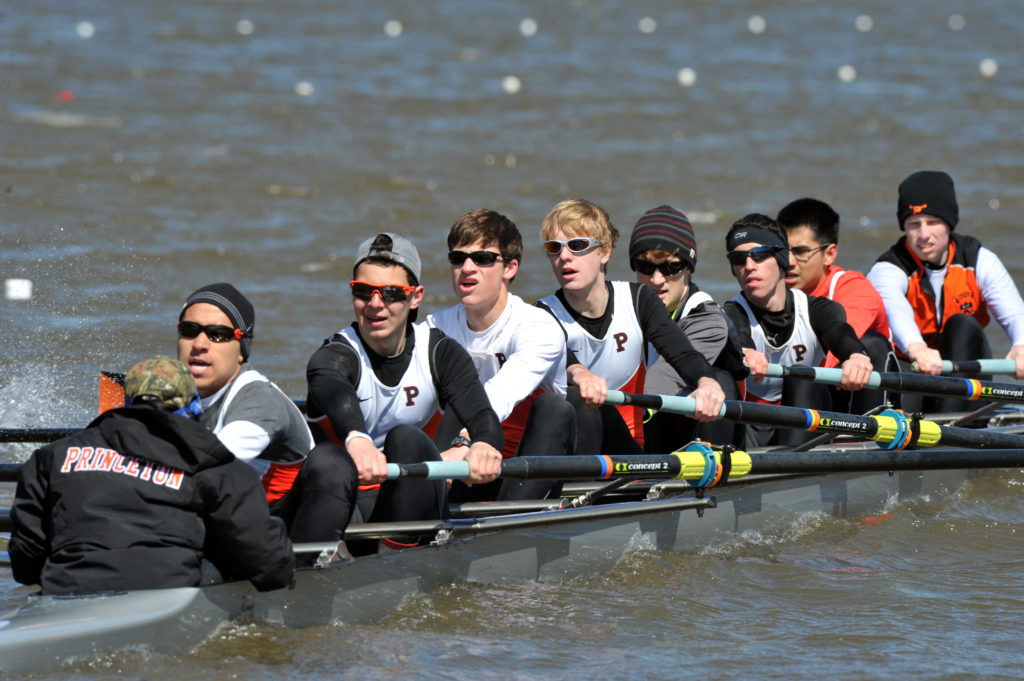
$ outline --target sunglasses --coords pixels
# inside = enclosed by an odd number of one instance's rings
[[[572,253],[576,255],[582,255],[602,245],[600,241],[594,238],[576,237],[564,241],[551,239],[544,242],[544,248],[548,255],[559,255],[564,247]]]
[[[488,266],[495,264],[502,256],[498,253],[482,250],[469,253],[462,251],[453,250],[448,253],[448,259],[451,265],[456,266],[462,266],[468,258],[476,265],[481,267]]]
[[[748,258],[752,259],[755,263],[760,263],[770,258],[775,257],[775,254],[786,249],[776,246],[760,246],[747,250],[735,250],[727,252],[727,258],[730,264],[734,267],[740,267],[745,265]]]
[[[235,340],[240,340],[246,335],[241,329],[237,329],[224,325],[203,325],[193,322],[182,321],[178,323],[177,327],[178,331],[178,337],[186,339],[194,339],[201,333],[205,334],[209,340],[215,343],[223,343]]]
[[[351,280],[350,283],[351,292],[354,298],[365,301],[370,301],[375,293],[379,295],[383,303],[388,304],[406,300],[409,296],[416,288],[415,286],[395,285],[375,285],[363,281]]]
[[[666,261],[659,263],[655,263],[651,261],[638,258],[631,261],[631,269],[646,276],[652,276],[656,270],[661,272],[664,277],[669,277],[674,276],[682,272],[687,265],[680,261]]]

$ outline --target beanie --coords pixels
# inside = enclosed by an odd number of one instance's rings
[[[650,249],[661,249],[675,254],[693,270],[697,260],[695,234],[689,220],[684,214],[668,205],[663,205],[647,211],[637,222],[632,232],[629,245],[629,257],[631,261],[638,255]]]
[[[958,223],[959,215],[953,180],[947,173],[940,171],[918,171],[905,178],[899,186],[898,208],[897,213],[900,229],[904,230],[904,221],[912,215],[923,213],[942,219],[953,231]]]
[[[236,328],[242,330],[244,335],[240,342],[243,361],[247,361],[251,353],[255,317],[254,308],[248,299],[229,283],[215,283],[203,287],[192,293],[185,302],[179,314],[179,321],[182,319],[187,308],[196,303],[207,303],[215,306],[222,310]]]

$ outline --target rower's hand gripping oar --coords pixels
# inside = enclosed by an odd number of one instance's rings
[[[704,443],[694,442],[683,450],[663,455],[634,455],[614,456],[610,455],[542,456],[512,457],[503,461],[499,477],[517,479],[573,479],[600,480],[617,478],[686,480],[694,487],[703,489],[750,473],[750,459],[746,452],[716,450]],[[388,464],[388,478],[465,479],[469,478],[469,464],[464,461],[430,461],[416,464]]]
[[[881,388],[898,392],[959,397],[969,400],[990,399],[1008,402],[1024,403],[1024,384],[1001,383],[972,379],[900,372],[891,372],[881,373],[872,371],[866,388]],[[797,366],[784,366],[776,364],[769,364],[766,376],[778,378],[795,378],[828,385],[840,385],[841,369],[832,368]]]
[[[916,419],[896,410],[886,410],[877,415],[863,416],[791,407],[730,400],[725,400],[719,418],[738,422],[798,429],[808,431],[832,431],[873,440],[884,449],[913,449],[917,447],[931,447],[941,443],[950,446],[985,448],[1005,448],[1024,447],[1024,435],[940,425],[932,421]],[[695,401],[689,397],[656,395],[636,395],[609,389],[607,400],[608,404],[623,405],[627,404],[691,416],[695,409]]]
[[[1016,376],[1016,362],[1011,359],[981,359],[969,361],[958,361],[942,360],[942,374],[956,373],[1004,375]],[[920,370],[917,362],[912,362],[911,369],[916,372]]]

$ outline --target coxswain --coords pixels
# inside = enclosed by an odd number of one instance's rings
[[[575,388],[568,393],[578,412],[578,453],[635,454],[644,453],[643,410],[632,406],[617,407],[605,404],[608,388],[631,392],[642,392],[644,385],[646,347],[650,343],[688,385],[697,386],[690,395],[695,399],[695,418],[701,422],[718,419],[725,393],[714,377],[712,367],[670,317],[663,302],[649,287],[636,283],[607,281],[605,274],[618,233],[604,209],[583,199],[568,199],[556,205],[543,221],[540,236],[560,289],[538,302],[553,314],[566,333],[569,356],[568,381]]]
[[[947,173],[939,171],[918,171],[909,176],[899,185],[897,212],[899,228],[907,233],[874,263],[867,276],[883,298],[896,347],[905,365],[915,361],[922,372],[930,374],[941,374],[942,360],[965,361],[992,357],[984,330],[992,316],[996,319],[1010,338],[1011,347],[1005,358],[1016,361],[1016,378],[1024,378],[1024,302],[1013,280],[998,256],[973,237],[955,232],[959,219],[959,210],[953,180]],[[969,408],[970,402],[957,398],[927,398],[923,401],[904,399],[903,408],[917,410],[919,403],[925,410],[962,411]]]
[[[439,330],[414,322],[424,296],[419,255],[410,239],[391,233],[381,233],[362,242],[357,248],[350,288],[356,321],[333,335],[313,354],[307,365],[308,398],[306,411],[316,440],[340,442],[355,462],[361,487],[353,520],[374,522],[436,519],[447,517],[446,483],[406,478],[386,481],[388,463],[407,464],[435,460],[463,460],[469,463],[470,485],[492,482],[500,471],[504,441],[501,426],[467,352]],[[464,423],[471,445],[439,451],[424,428],[436,427],[440,409],[453,410],[459,422]],[[394,550],[430,540],[426,537],[411,542],[403,538],[386,538],[380,543]],[[355,546],[348,544],[353,554],[376,550],[377,546]]]
[[[280,588],[290,583],[294,565],[293,551],[282,524],[270,516],[256,472],[236,458],[210,431],[194,419],[200,408],[196,387],[186,365],[166,357],[152,357],[133,366],[125,377],[126,406],[104,412],[80,432],[36,450],[22,468],[12,509],[13,530],[8,549],[14,578],[23,584],[39,584],[45,594],[70,594],[196,586],[201,584],[205,558],[227,579],[248,579],[260,590]]]

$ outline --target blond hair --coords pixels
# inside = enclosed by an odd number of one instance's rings
[[[589,237],[597,239],[603,244],[613,247],[619,236],[619,232],[612,224],[608,213],[599,206],[584,199],[575,198],[562,201],[555,206],[544,219],[540,232],[541,241],[546,241],[552,238],[555,231],[559,229],[569,237]]]

